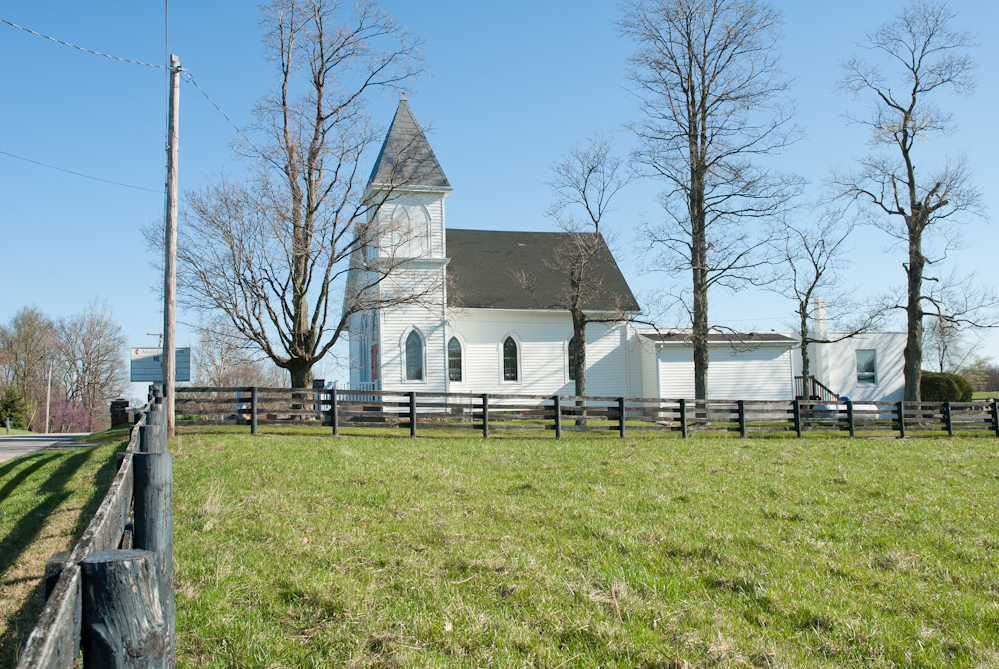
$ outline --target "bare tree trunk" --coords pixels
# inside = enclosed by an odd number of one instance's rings
[[[800,318],[800,350],[802,362],[801,370],[803,379],[802,384],[802,394],[805,399],[810,399],[808,391],[808,382],[810,374],[810,358],[808,349],[809,343],[809,329],[807,311],[807,304],[806,307],[799,312]]]
[[[708,368],[709,362],[708,339],[709,328],[708,313],[708,296],[707,247],[703,201],[703,193],[704,183],[696,169],[692,169],[690,201],[692,290],[693,294],[692,317],[692,334],[695,394],[695,399],[708,399]]]
[[[586,343],[585,334],[586,320],[582,313],[572,309],[573,330],[575,343],[574,358],[570,362],[573,366],[575,377],[574,381],[575,385],[574,392],[577,397],[585,397],[586,387],[586,368],[585,357]],[[586,426],[586,417],[578,417],[574,423],[578,426]],[[586,405],[584,400],[577,400],[576,405],[584,411]]]
[[[904,400],[909,401],[920,401],[923,332],[921,300],[922,294],[922,282],[925,260],[921,252],[921,234],[910,234],[908,278],[908,293],[906,309],[907,315],[907,339],[904,354]]]

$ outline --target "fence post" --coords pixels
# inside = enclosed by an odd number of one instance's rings
[[[738,400],[737,403],[740,436],[740,438],[746,438],[747,434],[745,408],[745,400]]]
[[[904,400],[897,403],[897,410],[900,438],[905,438],[906,435],[905,430],[905,417],[904,404],[905,404]]]
[[[555,419],[555,438],[559,440],[562,436],[561,407],[560,396],[556,394],[553,397],[553,404]]]
[[[802,438],[801,408],[800,400],[796,398],[793,402],[793,416],[794,426],[797,438]]]
[[[686,403],[686,399],[680,399],[679,402],[680,415],[681,431],[681,435],[685,440],[688,436],[687,418]]]
[[[256,435],[258,431],[258,387],[255,386],[250,388],[251,394],[251,412],[250,419],[251,435]]]
[[[483,438],[489,438],[489,397],[487,393],[481,395],[482,409],[482,418],[483,422],[482,424]]]
[[[158,590],[154,554],[144,550],[112,550],[95,553],[80,563],[82,580],[81,595],[82,623],[81,646],[84,667],[123,667],[164,668],[171,666],[168,642],[168,631]]]
[[[156,574],[163,621],[166,629],[166,646],[172,658],[174,651],[174,593],[173,538],[172,469],[172,455],[166,451],[154,453],[137,453],[133,455],[134,479],[134,499],[133,544],[135,548],[152,552],[155,557],[154,565]],[[164,432],[163,426],[157,426]]]
[[[849,434],[851,438],[855,437],[855,420],[853,402],[852,400],[846,400],[847,410],[847,414]]]
[[[619,424],[619,437],[624,438],[626,434],[625,409],[625,398],[621,396],[618,400]]]
[[[45,563],[44,573],[45,591],[45,599],[48,600],[67,564],[70,553],[70,551],[60,551],[52,554]]]
[[[999,399],[994,399],[992,405],[992,411],[991,409],[993,427],[995,432],[996,436],[999,437]]]
[[[415,392],[408,392],[409,402],[410,434],[410,437],[415,437],[417,429],[416,414],[416,397]]]
[[[949,437],[953,437],[954,435],[952,415],[952,408],[950,402],[945,402],[944,407],[944,414],[946,427]]]
[[[334,436],[339,436],[339,418],[338,395],[338,390],[335,386],[331,392],[331,413],[332,431]]]

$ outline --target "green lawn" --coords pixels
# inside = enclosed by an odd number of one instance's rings
[[[10,430],[10,436],[24,435],[35,434],[29,430],[22,429],[11,427]],[[0,422],[0,437],[7,435],[7,431],[5,426]]]
[[[976,400],[992,399],[998,397],[999,397],[999,392],[995,391],[984,391],[982,392],[975,392],[973,398]]]
[[[53,552],[71,549],[82,534],[106,493],[115,474],[115,452],[124,449],[128,439],[128,429],[117,429],[96,435],[88,440],[100,445],[87,448],[42,451],[0,464],[0,668],[13,666],[44,605],[44,564]]]
[[[170,443],[175,456],[175,546],[179,667],[686,667],[733,666],[790,667],[859,666],[883,667],[998,666],[999,655],[999,448],[993,439],[863,439],[609,438],[523,439],[266,436],[187,433]]]

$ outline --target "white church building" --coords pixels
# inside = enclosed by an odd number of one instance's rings
[[[545,308],[568,287],[568,277],[549,266],[564,233],[507,230],[499,231],[447,228],[444,205],[452,188],[405,97],[400,102],[366,187],[365,198],[380,202],[372,229],[384,231],[388,243],[371,245],[383,257],[354,262],[347,286],[367,285],[361,275],[376,263],[393,262],[394,271],[373,290],[390,291],[425,286],[424,299],[354,314],[349,324],[350,387],[359,390],[548,395],[574,395],[574,384],[569,363],[574,331],[568,310]],[[588,314],[613,320],[586,326],[586,387],[588,396],[690,398],[694,395],[692,349],[683,333],[636,327],[627,320],[640,314],[640,307],[606,244],[599,260],[603,291],[584,306]],[[708,397],[723,399],[792,399],[795,395],[795,374],[801,374],[792,333],[763,332],[738,335],[711,334]],[[901,355],[897,333],[873,333],[866,338],[813,346],[813,375],[833,392],[859,401],[901,399]]]

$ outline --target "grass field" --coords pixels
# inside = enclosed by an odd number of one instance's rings
[[[70,549],[80,537],[107,491],[115,472],[115,452],[124,449],[128,439],[128,429],[115,429],[88,440],[100,444],[90,448],[42,451],[0,464],[0,667],[12,667],[44,605],[44,587],[43,578],[45,562],[53,552]]]
[[[999,397],[999,391],[985,391],[981,392],[974,392],[974,399],[977,400],[993,399],[994,398]]]
[[[880,667],[999,666],[999,444],[996,439],[861,439],[609,438],[523,439],[260,436],[241,434],[185,434],[174,440],[177,616],[180,667],[714,667]]]

